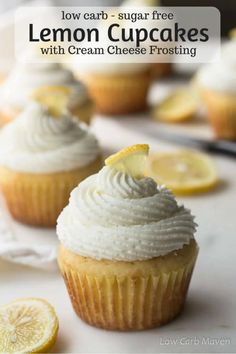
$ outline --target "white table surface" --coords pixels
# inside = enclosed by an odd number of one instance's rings
[[[63,281],[58,272],[49,272],[16,265],[0,261],[0,305],[4,304],[15,298],[24,297],[41,297],[47,299],[56,309],[60,322],[60,329],[57,343],[53,352],[64,353],[151,353],[196,352],[200,353],[213,352],[236,352],[236,279],[235,275],[236,265],[236,213],[236,167],[235,160],[219,156],[214,158],[222,183],[218,189],[207,194],[192,197],[178,198],[187,206],[191,208],[199,227],[196,237],[200,246],[200,252],[191,285],[184,313],[171,323],[161,328],[147,331],[130,333],[109,332],[91,327],[82,322],[73,312]],[[140,116],[113,120],[96,116],[93,124],[93,128],[101,142],[106,155],[125,146],[141,142],[149,143],[153,151],[172,149],[176,147],[143,135],[141,128],[143,124],[150,124],[155,129],[159,129],[157,125],[146,118]],[[55,230],[41,230],[21,225],[12,221],[12,226],[18,237],[33,243],[39,243],[57,245]],[[197,121],[184,125],[168,128],[190,134],[211,135],[210,131],[204,122]],[[163,85],[159,84],[151,94],[152,101],[158,99],[169,90],[169,85]],[[131,129],[133,125],[137,126],[135,132]]]

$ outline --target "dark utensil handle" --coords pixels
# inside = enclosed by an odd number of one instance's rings
[[[232,142],[223,140],[219,140],[212,143],[208,146],[209,150],[209,151],[222,153],[229,156],[234,157],[236,157],[236,142]]]

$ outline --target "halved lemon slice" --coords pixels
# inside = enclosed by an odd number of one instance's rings
[[[68,103],[68,99],[71,92],[70,88],[65,86],[46,86],[36,89],[32,94],[32,98],[46,107],[52,116],[57,118],[60,117],[63,112],[66,108]]]
[[[165,185],[175,193],[180,195],[187,194],[191,194],[208,191],[216,185],[218,180],[215,167],[211,159],[207,155],[190,150],[180,150],[182,151],[161,153],[154,154],[149,157],[147,165],[147,174],[156,180],[158,184],[162,184]]]
[[[175,123],[189,120],[193,118],[197,111],[198,107],[198,103],[194,94],[188,91],[184,90],[178,90],[173,93],[165,99],[154,109],[153,114],[154,119],[166,122]]]
[[[20,299],[12,302],[4,306],[0,307],[0,352],[5,353],[44,353],[49,351],[52,347],[56,340],[58,330],[59,326],[57,317],[54,308],[49,303],[44,300],[36,298],[28,298],[24,299]]]
[[[144,175],[146,159],[149,151],[149,146],[146,144],[138,144],[123,149],[115,154],[108,157],[105,161],[105,165],[113,167],[119,171],[129,174],[136,178],[140,178]]]

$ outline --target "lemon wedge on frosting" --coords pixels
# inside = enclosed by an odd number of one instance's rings
[[[55,343],[59,326],[57,317],[54,308],[49,303],[44,300],[36,298],[29,298],[25,299],[19,299],[1,307],[0,308],[0,353],[44,353],[49,351]]]
[[[207,155],[190,150],[183,150],[175,152],[168,152],[153,154],[148,158],[146,174],[155,179],[157,183],[165,185],[169,188],[176,194],[182,195],[187,194],[192,194],[200,192],[206,192],[216,186],[218,179],[215,167],[211,159]]]
[[[145,169],[145,163],[148,155],[149,149],[149,145],[145,144],[137,144],[123,149],[115,154],[108,157],[105,161],[105,165],[113,167],[119,171],[129,174],[135,178],[139,178],[143,177]]]
[[[165,99],[155,108],[154,107],[153,116],[155,120],[159,120],[164,122],[175,123],[186,121],[192,119],[196,113],[198,109],[198,102],[194,94],[184,89],[180,89],[170,95]]]
[[[70,88],[65,86],[45,86],[37,89],[32,93],[32,97],[33,99],[41,104],[46,107],[51,115],[56,118],[60,117],[66,108],[68,103],[68,99],[71,92]]]

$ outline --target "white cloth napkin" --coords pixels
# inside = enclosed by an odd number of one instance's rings
[[[3,203],[1,201],[0,206],[0,258],[11,262],[51,271],[56,269],[57,267],[56,261],[57,247],[52,245],[46,244],[40,245],[40,244],[23,241],[16,235],[12,226],[10,217],[4,207]],[[32,239],[34,235],[34,230],[32,227]]]

